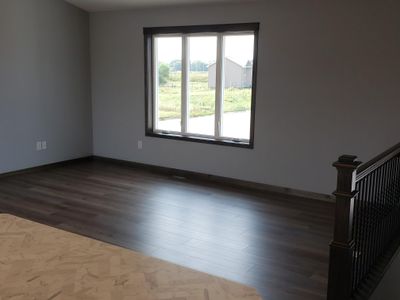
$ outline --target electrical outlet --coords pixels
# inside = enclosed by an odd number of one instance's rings
[[[46,150],[47,148],[47,141],[42,141],[42,150]]]
[[[36,151],[41,151],[42,149],[42,142],[41,141],[37,141],[36,144]]]
[[[143,143],[140,139],[138,142],[138,148],[139,150],[143,149]]]

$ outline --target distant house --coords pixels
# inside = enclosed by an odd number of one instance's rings
[[[249,61],[245,67],[239,64],[228,58],[225,58],[225,88],[248,88],[252,86],[252,62]],[[208,72],[208,82],[209,88],[216,88],[216,63],[209,65]]]

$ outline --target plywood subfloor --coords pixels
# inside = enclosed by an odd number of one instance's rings
[[[59,299],[106,300],[110,299],[121,300],[147,300],[154,299],[195,300],[234,299],[251,300],[261,299],[255,289],[223,279],[172,264],[119,247],[33,222],[7,214],[0,214],[0,299],[20,299],[55,300]]]

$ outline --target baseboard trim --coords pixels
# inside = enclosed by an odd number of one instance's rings
[[[287,196],[334,203],[334,197],[329,195],[318,193],[294,189],[265,184],[247,181],[243,180],[220,176],[190,171],[141,163],[130,161],[98,156],[86,156],[80,158],[62,161],[24,169],[0,174],[0,179],[7,177],[44,170],[50,168],[59,167],[75,163],[94,160],[107,162],[126,166],[172,176],[196,180],[201,180],[207,182],[222,184],[232,187],[266,192],[278,196]]]
[[[220,176],[201,173],[173,168],[157,166],[155,165],[141,163],[130,161],[98,156],[92,156],[93,160],[113,163],[130,167],[168,175],[171,176],[181,177],[189,179],[200,180],[238,188],[254,190],[266,192],[280,196],[287,196],[306,199],[309,199],[334,203],[334,197],[329,195],[318,193],[288,188],[253,182]]]
[[[47,164],[29,168],[13,171],[0,174],[0,179],[7,177],[23,174],[35,172],[51,168],[64,166],[67,165],[79,162],[85,161],[89,161],[93,159],[92,156],[86,156],[84,157],[68,160]]]

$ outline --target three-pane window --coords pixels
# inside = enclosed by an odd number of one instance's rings
[[[255,102],[256,63],[258,24],[237,24],[231,25],[150,28],[144,28],[145,38],[146,62],[146,123],[146,131],[147,135],[221,144],[226,144],[245,147],[253,147]]]

